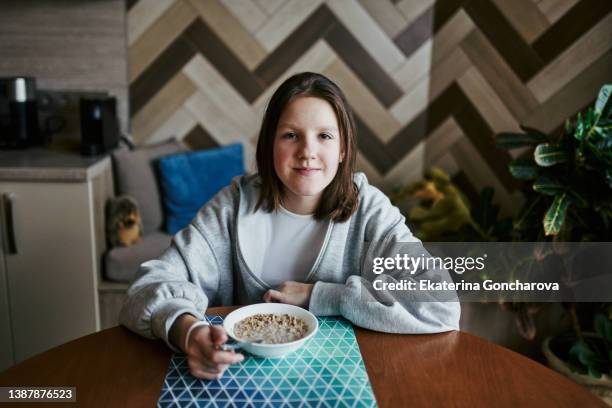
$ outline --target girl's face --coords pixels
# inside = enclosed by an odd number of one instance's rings
[[[295,99],[288,104],[280,117],[275,136],[273,154],[275,171],[284,186],[283,191],[283,205],[290,211],[300,214],[311,214],[315,211],[324,190],[331,182],[335,176],[344,154],[342,150],[338,123],[335,113],[331,105],[326,101],[317,97],[303,96]]]

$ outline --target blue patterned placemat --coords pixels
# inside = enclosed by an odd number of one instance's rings
[[[188,369],[185,354],[175,353],[172,357],[157,406],[164,407],[377,407],[376,403],[351,323],[342,318],[330,317],[319,317],[319,331],[301,348],[281,359],[264,359],[245,353],[245,360],[239,364],[231,365],[220,380],[202,380],[191,376]],[[215,324],[221,324],[223,319],[217,315],[208,319]]]

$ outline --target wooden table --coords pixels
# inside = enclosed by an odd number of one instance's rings
[[[429,335],[396,335],[379,333],[355,327],[355,333],[379,407],[471,407],[475,406],[518,407],[606,407],[603,403],[588,391],[553,371],[523,356],[469,334],[458,332]],[[73,341],[31,358],[0,374],[0,386],[77,386],[77,406],[94,407],[153,407],[157,402],[172,352],[160,341],[147,340],[122,327],[115,327]],[[226,315],[235,307],[210,308],[208,314]]]

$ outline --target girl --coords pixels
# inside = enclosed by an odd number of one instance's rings
[[[258,174],[237,178],[202,208],[192,223],[174,237],[171,247],[158,259],[144,263],[129,291],[120,319],[122,324],[145,337],[163,339],[171,349],[185,351],[192,376],[207,379],[220,378],[229,365],[244,360],[241,354],[219,349],[227,338],[221,327],[206,325],[204,314],[209,306],[271,302],[279,302],[301,306],[320,316],[341,315],[356,325],[374,330],[398,333],[431,333],[458,329],[460,311],[458,302],[417,301],[407,293],[381,293],[372,286],[374,278],[364,259],[366,252],[373,257],[395,257],[400,242],[418,242],[406,226],[404,218],[383,193],[368,184],[365,175],[353,173],[356,156],[355,125],[344,95],[334,83],[320,74],[305,72],[287,79],[272,96],[263,119],[256,152]],[[392,280],[414,279],[408,274],[386,277]],[[448,279],[447,271],[435,271],[440,279]]]

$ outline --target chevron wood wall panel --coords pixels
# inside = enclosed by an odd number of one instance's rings
[[[280,82],[298,71],[318,71],[330,77],[344,89],[358,121],[358,167],[385,191],[420,177],[424,168],[437,164],[446,169],[470,196],[488,184],[496,188],[497,200],[507,212],[513,212],[521,199],[516,183],[505,169],[512,156],[494,147],[495,132],[517,130],[520,123],[550,131],[557,130],[567,117],[592,103],[601,84],[612,81],[612,1],[603,0],[166,0],[130,0],[128,4],[128,43],[132,135],[138,144],[154,143],[176,135],[198,149],[240,141],[245,145],[251,171],[257,133],[267,101]]]

